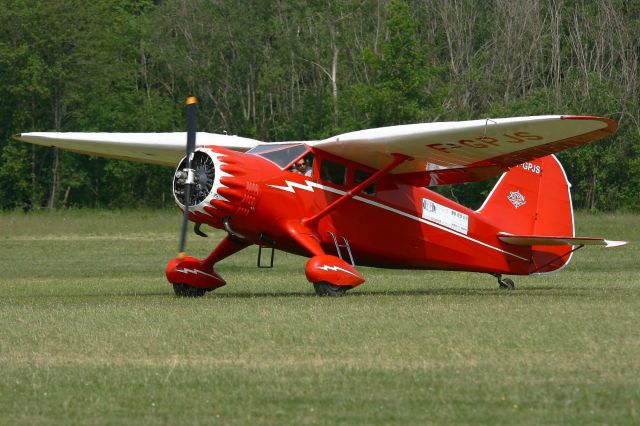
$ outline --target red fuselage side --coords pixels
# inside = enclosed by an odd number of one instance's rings
[[[235,152],[216,147],[210,147],[222,163],[219,194],[220,198],[211,202],[211,207],[205,207],[206,213],[191,214],[191,220],[223,229],[222,219],[227,216],[232,229],[256,244],[273,244],[277,249],[306,256],[311,255],[292,235],[292,229],[318,241],[325,253],[336,255],[336,247],[331,233],[348,241],[357,265],[392,268],[450,270],[518,274],[528,275],[531,252],[530,248],[509,245],[497,239],[500,223],[487,223],[478,213],[425,188],[413,186],[394,175],[386,175],[376,183],[375,192],[370,194],[361,193],[343,204],[308,228],[301,225],[302,220],[316,214],[356,186],[356,174],[363,172],[370,174],[376,171],[317,150],[314,151],[313,175],[308,177],[283,169],[266,159],[256,155]],[[324,160],[346,167],[345,185],[331,183],[321,178],[321,168]]]

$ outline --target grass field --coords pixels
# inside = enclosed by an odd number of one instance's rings
[[[177,212],[131,212],[71,211],[45,214],[0,213],[0,424],[421,424],[640,424],[640,215],[577,215],[578,234],[631,240],[631,245],[617,249],[587,248],[579,251],[570,265],[559,274],[537,277],[515,277],[517,291],[499,291],[495,279],[487,275],[420,271],[393,271],[362,268],[368,282],[343,298],[317,298],[304,276],[304,258],[277,252],[274,270],[255,269],[256,248],[250,248],[217,266],[229,284],[200,299],[177,299],[163,276],[165,263],[175,254],[180,217]],[[222,234],[216,233],[208,240],[190,236],[189,253],[203,257]]]

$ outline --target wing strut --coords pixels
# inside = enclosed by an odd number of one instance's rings
[[[302,224],[308,227],[313,227],[320,219],[328,214],[345,202],[361,193],[366,188],[377,181],[382,177],[401,164],[414,158],[403,154],[393,153],[393,160],[386,166],[379,170],[371,176],[352,189],[316,214],[310,217],[302,219]]]

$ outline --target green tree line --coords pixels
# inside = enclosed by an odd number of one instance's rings
[[[316,139],[356,129],[410,123],[545,114],[583,114],[609,116],[621,124],[617,133],[608,139],[560,154],[572,184],[575,207],[596,210],[640,210],[640,117],[639,106],[640,4],[635,0],[492,0],[484,2],[453,0],[400,1],[396,0],[192,0],[188,1],[112,0],[89,2],[77,0],[3,0],[0,9],[0,209],[34,209],[72,207],[171,206],[171,169],[90,157],[18,143],[10,135],[30,131],[181,131],[184,127],[182,102],[188,94],[199,97],[200,130],[241,135],[267,141]],[[491,182],[439,188],[442,193],[474,207],[486,196]]]

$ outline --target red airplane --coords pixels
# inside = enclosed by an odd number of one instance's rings
[[[568,264],[574,251],[586,245],[621,246],[626,242],[575,236],[570,186],[564,171],[554,153],[599,139],[613,133],[618,126],[612,119],[590,116],[541,116],[403,125],[357,131],[317,141],[268,143],[232,136],[196,132],[195,99],[189,98],[188,111],[187,156],[180,161],[173,180],[174,199],[200,236],[202,223],[228,232],[208,257],[201,259],[183,255],[187,220],[183,224],[179,255],[168,263],[166,275],[178,296],[200,296],[226,284],[215,268],[217,262],[251,245],[259,245],[258,266],[273,267],[273,249],[309,257],[305,270],[307,280],[313,284],[318,295],[338,296],[365,282],[355,265],[391,268],[484,272],[496,277],[501,288],[514,289],[514,282],[502,275],[526,275],[556,272]],[[86,154],[175,166],[184,149],[185,133],[24,133],[15,137],[26,142],[57,147]],[[426,188],[488,179],[503,174],[481,207],[474,211]]]

